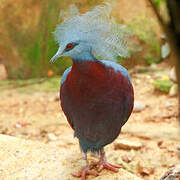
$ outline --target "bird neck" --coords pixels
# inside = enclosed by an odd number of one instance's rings
[[[94,70],[95,72],[98,67],[99,67],[100,61],[96,59],[91,59],[86,60],[77,60],[73,61],[72,69],[72,73],[75,74],[79,74],[83,75],[83,74],[85,75],[90,74],[88,75],[93,74],[94,74]]]
[[[91,52],[86,51],[84,52],[83,52],[73,57],[72,58],[73,62],[77,62],[92,61],[97,61],[97,60],[93,55]]]

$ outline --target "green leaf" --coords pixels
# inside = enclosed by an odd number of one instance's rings
[[[156,89],[160,90],[160,91],[168,93],[173,84],[174,83],[170,80],[161,80],[157,79],[159,80],[155,80],[153,81],[153,85],[154,85]]]
[[[160,3],[166,1],[164,0],[155,0],[155,6],[158,7],[160,6]]]

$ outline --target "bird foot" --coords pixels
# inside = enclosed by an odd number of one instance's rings
[[[101,161],[100,163],[99,161],[99,166],[100,164],[98,171],[99,172],[100,172],[104,169],[110,170],[116,172],[118,172],[118,169],[116,168],[121,168],[121,166],[119,165],[114,165],[109,163],[105,161]]]
[[[72,176],[79,177],[81,177],[81,180],[85,180],[86,179],[86,175],[89,175],[98,176],[98,173],[94,171],[91,171],[92,166],[87,166],[83,167],[80,171],[76,173],[72,173]]]
[[[103,160],[103,161],[94,162],[94,163],[90,165],[93,166],[99,165],[98,172],[100,172],[104,169],[110,170],[116,172],[118,172],[118,169],[116,168],[121,168],[121,166],[119,165],[115,165],[111,164],[106,161]]]

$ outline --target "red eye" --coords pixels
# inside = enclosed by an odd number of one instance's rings
[[[73,48],[72,44],[68,44],[67,47],[68,49],[72,49]]]

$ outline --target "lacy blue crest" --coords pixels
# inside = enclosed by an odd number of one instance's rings
[[[101,59],[116,60],[117,56],[124,57],[129,57],[130,55],[126,39],[132,34],[126,27],[126,26],[114,23],[111,17],[112,6],[108,3],[103,4],[105,5],[100,5],[95,7],[91,10],[81,15],[75,5],[70,6],[69,11],[61,11],[61,18],[63,15],[64,20],[61,24],[57,25],[56,29],[54,33],[55,39],[59,44],[61,46],[62,46],[70,42],[74,42],[81,41],[86,42],[91,48],[92,55]]]

